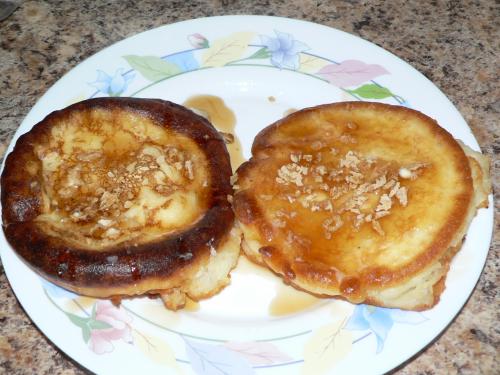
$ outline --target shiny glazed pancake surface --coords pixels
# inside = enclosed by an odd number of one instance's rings
[[[81,102],[51,114],[19,139],[12,153],[8,156],[2,178],[3,227],[8,241],[23,259],[39,273],[56,283],[79,293],[99,297],[124,296],[147,293],[160,293],[168,305],[174,308],[182,305],[186,293],[195,298],[211,295],[227,284],[229,272],[234,265],[238,255],[239,233],[233,228],[234,216],[227,197],[233,193],[229,181],[231,173],[228,153],[218,132],[204,119],[183,107],[160,100],[121,98],[100,98]]]
[[[235,185],[234,209],[244,234],[242,247],[249,258],[268,267],[296,287],[319,295],[340,296],[354,303],[365,302],[381,306],[420,310],[432,307],[439,299],[451,258],[459,249],[468,226],[478,207],[486,206],[489,187],[487,159],[457,142],[433,120],[418,112],[406,108],[374,103],[347,102],[306,109],[295,113],[271,125],[258,134],[253,144],[252,158],[238,169]]]

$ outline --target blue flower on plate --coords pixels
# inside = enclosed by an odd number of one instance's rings
[[[380,353],[383,349],[384,343],[389,333],[395,322],[409,324],[419,324],[427,320],[421,313],[408,311],[404,311],[397,309],[383,308],[366,305],[357,305],[352,315],[344,328],[348,330],[369,330],[375,335],[377,343],[376,353]]]
[[[62,298],[73,299],[77,297],[78,297],[78,295],[60,287],[42,278],[41,277],[42,286],[51,297],[56,298]]]
[[[263,35],[260,35],[261,42],[271,54],[271,63],[280,69],[285,68],[296,70],[298,69],[300,64],[299,53],[303,52],[309,49],[307,45],[299,41],[295,40],[291,34],[280,32],[275,30],[276,37],[271,37]]]
[[[183,72],[191,71],[195,70],[199,68],[199,64],[194,56],[193,51],[183,51],[185,52],[178,53],[165,57],[164,60],[174,64],[178,66],[181,70]]]
[[[412,108],[411,104],[408,100],[401,98],[399,98],[403,101],[399,104],[402,106],[404,106],[408,108]]]
[[[100,92],[107,95],[112,96],[118,96],[124,92],[127,88],[130,83],[135,76],[135,74],[131,72],[125,74],[123,73],[124,69],[120,68],[115,71],[113,76],[108,75],[108,74],[101,70],[97,70],[97,77],[96,81],[89,83],[94,87]]]

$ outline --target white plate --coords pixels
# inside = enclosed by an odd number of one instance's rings
[[[116,373],[281,374],[307,373],[374,374],[389,371],[419,351],[439,334],[459,311],[474,288],[485,262],[492,231],[493,211],[481,209],[469,229],[465,244],[453,261],[441,302],[433,309],[422,313],[358,306],[332,300],[325,300],[295,314],[272,316],[268,311],[281,282],[262,273],[239,267],[233,274],[232,284],[216,296],[200,303],[200,310],[174,313],[165,310],[158,301],[147,299],[126,300],[119,309],[108,302],[75,296],[42,280],[24,265],[1,236],[1,255],[5,270],[14,291],[28,314],[45,335],[72,358],[95,373]],[[193,20],[165,26],[136,35],[99,52],[76,67],[56,83],[38,102],[20,126],[8,151],[12,149],[15,140],[52,111],[89,97],[113,95],[161,98],[181,103],[191,95],[206,94],[220,96],[237,115],[236,133],[242,142],[245,156],[249,157],[252,140],[259,130],[281,117],[288,109],[346,100],[373,100],[410,106],[434,118],[457,138],[477,150],[478,145],[466,123],[448,99],[426,78],[395,56],[364,40],[325,26],[282,18],[251,16],[227,16]]]

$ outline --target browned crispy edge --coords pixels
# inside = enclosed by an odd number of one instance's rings
[[[8,242],[27,264],[49,279],[68,285],[91,287],[105,286],[110,287],[126,286],[142,280],[170,277],[182,271],[185,267],[197,264],[209,254],[208,242],[215,247],[226,237],[234,222],[234,215],[226,196],[233,193],[229,180],[232,173],[228,153],[222,138],[212,125],[205,119],[177,104],[161,100],[130,98],[98,98],[86,100],[50,114],[30,131],[19,138],[13,151],[8,155],[1,178],[1,195],[3,227]],[[33,147],[37,143],[46,141],[50,131],[51,125],[79,112],[94,108],[126,110],[148,118],[159,125],[187,136],[193,140],[205,154],[208,160],[210,197],[207,210],[199,221],[192,227],[184,231],[164,237],[154,242],[140,244],[126,243],[100,251],[95,251],[73,247],[60,238],[46,235],[33,220],[40,214],[41,195],[32,193],[30,187],[32,179],[24,168],[28,160],[36,160]],[[109,257],[117,256],[116,262],[110,262]],[[186,253],[193,253],[192,258],[187,257]]]
[[[379,111],[389,111],[398,112],[406,116],[417,117],[424,125],[429,127],[432,133],[440,143],[446,144],[453,153],[458,162],[460,172],[463,179],[467,184],[467,191],[459,196],[448,221],[441,229],[427,249],[422,249],[420,255],[410,263],[396,270],[392,270],[385,267],[369,267],[356,276],[346,277],[339,283],[334,272],[318,264],[301,264],[299,268],[294,264],[290,264],[286,258],[274,247],[263,247],[259,251],[266,265],[284,278],[286,282],[295,285],[294,279],[300,278],[302,287],[308,284],[314,285],[320,283],[324,286],[330,285],[333,289],[339,288],[341,292],[356,300],[363,300],[366,288],[375,289],[383,289],[396,284],[402,280],[410,278],[432,263],[442,258],[448,250],[453,237],[465,223],[473,195],[473,186],[469,162],[461,147],[453,137],[434,120],[420,112],[408,108],[379,103],[363,102],[342,102],[303,109],[275,122],[258,133],[252,145],[252,158],[241,166],[237,172],[239,180],[248,179],[249,171],[259,163],[259,159],[267,157],[269,150],[277,146],[274,141],[273,136],[279,129],[300,116],[307,116],[312,112],[320,110],[348,110],[367,109]],[[259,234],[261,238],[265,238],[266,231],[270,230],[270,224],[266,222],[265,218],[258,205],[252,196],[252,192],[247,190],[241,190],[235,193],[234,202],[235,214],[239,221],[254,228]],[[438,282],[436,292],[444,287]],[[429,308],[423,305],[420,309]]]

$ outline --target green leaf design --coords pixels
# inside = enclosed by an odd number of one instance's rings
[[[165,61],[158,57],[154,56],[146,56],[128,55],[123,57],[130,65],[134,69],[147,79],[154,82],[171,76],[180,73],[181,69],[176,64],[166,61]]]
[[[388,89],[384,87],[379,86],[375,84],[366,84],[360,87],[359,87],[354,90],[349,90],[350,94],[355,94],[363,98],[376,99],[381,99],[393,96],[392,92]]]
[[[249,57],[246,59],[264,59],[270,57],[271,55],[266,47],[263,47],[257,51]]]
[[[86,328],[88,323],[90,319],[91,318],[83,318],[71,313],[65,312],[65,313],[72,323],[83,329],[85,326]]]
[[[90,339],[91,334],[91,330],[88,326],[84,326],[83,328],[82,326],[82,336],[85,343],[87,344]]]
[[[88,326],[92,329],[103,329],[114,328],[108,323],[103,321],[97,320],[90,320],[88,324]]]

